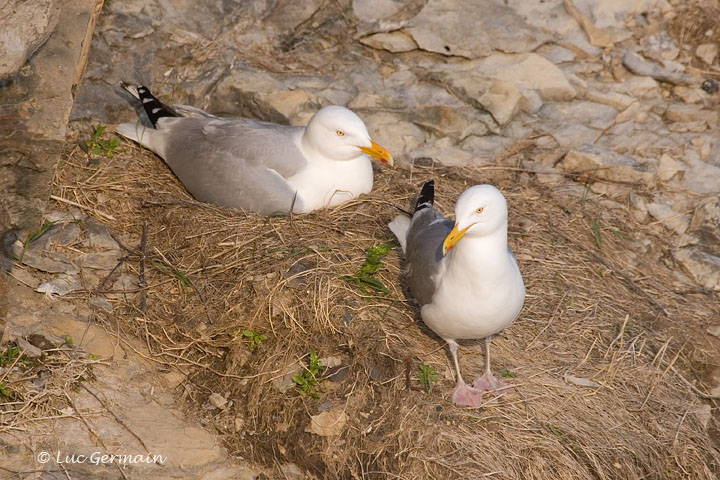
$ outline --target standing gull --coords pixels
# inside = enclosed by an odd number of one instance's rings
[[[522,309],[525,296],[524,284],[514,256],[507,246],[507,203],[501,192],[491,185],[479,185],[469,188],[458,198],[455,208],[456,220],[454,224],[434,208],[434,180],[425,183],[417,200],[412,218],[400,214],[388,225],[399,241],[405,255],[410,289],[421,306],[421,316],[425,324],[448,343],[457,375],[457,384],[452,397],[453,402],[460,405],[478,406],[485,391],[497,392],[511,388],[492,376],[490,368],[490,338],[511,324]],[[457,354],[457,340],[485,338],[485,373],[468,386],[461,376]]]
[[[371,190],[373,182],[373,169],[368,155],[392,166],[393,159],[387,150],[372,141],[362,120],[353,112],[343,107],[329,105],[316,112],[305,127],[288,126],[241,118],[220,118],[193,107],[181,105],[167,105],[161,102],[143,85],[133,86],[123,83],[121,87],[141,102],[152,126],[146,127],[138,123],[122,123],[116,130],[119,134],[143,145],[162,157],[187,190],[198,200],[267,215],[277,211],[292,211],[302,213],[343,203]]]

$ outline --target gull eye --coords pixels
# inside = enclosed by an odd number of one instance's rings
[[[336,134],[341,137],[345,135],[345,134],[342,130],[338,130],[337,129]]]
[[[476,209],[476,212],[478,215],[483,213],[484,209],[483,207],[480,207]]]

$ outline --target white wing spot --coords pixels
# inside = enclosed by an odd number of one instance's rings
[[[145,98],[141,101],[143,101],[143,103],[148,103],[153,101],[153,99],[151,98]]]
[[[152,109],[152,113],[155,114],[161,111],[162,109],[157,107]]]

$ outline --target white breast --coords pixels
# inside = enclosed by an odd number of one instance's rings
[[[338,205],[354,198],[361,194],[371,192],[373,181],[373,174],[371,162],[367,157],[363,156],[355,160],[347,161],[337,161],[317,160],[309,163],[307,167],[297,174],[287,179],[288,183],[298,191],[298,198],[302,199],[303,208],[299,213],[306,212],[327,206]]]

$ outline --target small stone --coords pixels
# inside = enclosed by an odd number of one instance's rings
[[[322,412],[331,408],[332,408],[333,404],[333,402],[329,400],[325,400],[319,405],[318,406],[318,411],[321,412]]]
[[[38,287],[40,283],[40,281],[24,268],[13,267],[10,272],[10,276],[27,286],[34,289]]]
[[[338,409],[325,410],[317,415],[311,416],[311,421],[309,426],[305,431],[321,436],[327,436],[327,437],[340,435],[343,431],[348,419],[347,415],[342,409],[338,408]]]
[[[585,387],[598,388],[602,386],[598,383],[593,381],[586,378],[582,378],[573,376],[566,373],[563,378],[567,382],[575,385]]]
[[[37,292],[43,293],[52,300],[55,295],[59,296],[63,296],[73,291],[78,290],[82,287],[80,280],[77,275],[72,274],[62,274],[52,280],[44,283],[35,288]]]
[[[345,313],[343,316],[343,320],[344,324],[346,327],[350,325],[353,319],[353,315],[352,312],[345,312]]]
[[[667,228],[681,235],[687,231],[689,227],[690,219],[688,215],[679,213],[674,210],[668,205],[663,203],[654,202],[647,205],[648,213]]]
[[[117,266],[123,254],[118,250],[111,250],[113,251],[93,252],[86,253],[80,256],[79,261],[80,265],[85,268],[100,270],[111,270]]]
[[[629,70],[635,74],[641,76],[649,76],[654,78],[654,79],[678,85],[691,85],[694,81],[693,77],[687,74],[673,71],[666,67],[645,59],[634,52],[626,52],[623,56],[623,65]]]
[[[673,88],[672,92],[681,99],[687,104],[693,104],[702,102],[704,95],[700,89],[682,86],[677,86]]]
[[[707,331],[709,334],[720,338],[720,325],[716,325],[718,326],[709,327],[707,330]]]
[[[310,267],[305,264],[298,262],[290,267],[286,273],[286,277],[291,277],[288,281],[288,287],[298,290],[304,290],[307,285],[307,275],[297,275],[310,269]]]
[[[370,368],[369,372],[369,376],[371,380],[376,381],[380,381],[382,378],[382,371],[378,366],[374,365],[373,364]]]
[[[643,108],[640,103],[636,101],[623,111],[618,114],[615,119],[615,124],[620,124],[628,121],[643,122],[647,117],[647,112]]]
[[[663,154],[659,161],[657,172],[657,176],[659,180],[666,182],[671,180],[677,176],[682,176],[685,170],[685,166],[680,162],[674,159],[669,154]]]
[[[703,427],[703,429],[707,430],[709,426],[712,419],[712,407],[707,404],[701,404],[694,409],[693,412],[697,417],[700,423]]]
[[[242,417],[236,416],[234,419],[234,427],[235,433],[238,433],[242,431],[244,426],[245,421]]]
[[[697,248],[692,247],[679,249],[674,255],[679,264],[684,268],[697,283],[710,290],[720,291],[720,258]]]
[[[327,377],[330,381],[335,382],[341,382],[349,376],[351,371],[349,367],[341,365],[342,366],[337,366],[329,369],[327,373]]]
[[[342,360],[338,357],[334,356],[327,356],[329,357],[324,357],[319,359],[320,363],[325,367],[327,368],[331,368],[339,366],[342,364]]]
[[[115,250],[121,248],[110,233],[108,227],[89,217],[84,223],[87,237],[88,245],[93,248],[105,250]]]
[[[389,33],[379,33],[360,39],[360,42],[373,48],[386,50],[392,53],[408,52],[417,49],[418,46],[412,37],[400,31],[397,31]]]
[[[492,115],[495,120],[501,125],[507,124],[515,115],[519,109],[521,96],[517,88],[511,83],[495,80],[488,89],[478,100]]]
[[[58,252],[40,252],[30,247],[22,256],[22,263],[35,269],[50,273],[58,273],[73,274],[78,273],[78,269],[70,258]]]
[[[631,105],[636,102],[635,98],[621,93],[609,91],[601,91],[594,89],[588,89],[585,94],[586,99],[592,101],[610,106],[620,111],[627,109]]]
[[[96,295],[90,298],[89,304],[95,308],[109,313],[113,311],[113,307],[111,302],[104,297],[99,295]]]
[[[631,213],[636,220],[641,223],[647,223],[650,218],[647,209],[647,205],[645,199],[641,195],[631,192],[629,195],[629,201],[633,208]]]
[[[698,58],[702,60],[708,65],[712,65],[718,53],[718,45],[715,43],[703,43],[697,47],[695,52]]]
[[[210,404],[214,407],[218,409],[225,409],[227,404],[227,400],[221,395],[217,393],[213,393],[209,395],[208,400]]]
[[[667,120],[675,122],[705,122],[712,127],[718,124],[718,112],[714,110],[706,110],[700,105],[690,105],[674,104],[667,109],[665,116]]]

